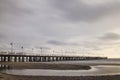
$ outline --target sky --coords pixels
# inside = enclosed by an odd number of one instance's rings
[[[120,5],[120,0],[0,0],[0,51],[10,51],[10,43],[13,42],[14,46],[14,51],[18,52],[21,51],[21,46],[25,47],[24,48],[24,52],[33,54],[37,53],[41,53],[40,52],[41,47],[44,53],[45,54],[49,53],[53,54],[53,53],[57,55],[61,54],[68,55],[79,55],[100,56],[106,56],[112,58],[120,58]],[[34,51],[31,50],[33,49]]]

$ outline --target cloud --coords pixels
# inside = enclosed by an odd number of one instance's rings
[[[38,46],[34,47],[37,49],[41,49],[41,48],[45,50],[50,50],[52,48],[45,46]]]
[[[61,16],[66,19],[68,20],[75,21],[85,21],[89,22],[97,20],[102,18],[110,14],[120,12],[120,3],[116,1],[112,1],[111,3],[111,1],[104,4],[98,5],[89,5],[84,3],[83,0],[51,0],[53,1],[49,1],[55,6],[53,7],[57,9],[57,12],[59,9],[59,13],[61,11],[60,17]]]
[[[8,40],[8,36],[7,35],[0,32],[0,44],[2,45],[7,38]]]
[[[80,46],[80,44],[76,42],[68,42],[56,40],[48,40],[47,43],[48,44],[60,46]],[[66,41],[67,41],[67,40],[66,39]]]
[[[6,35],[0,34],[0,39],[3,39],[7,37]]]
[[[114,33],[109,33],[105,34],[102,36],[98,38],[102,40],[113,41],[120,40],[120,34]]]
[[[21,46],[24,46],[24,48],[30,50],[35,47],[35,50],[39,50],[40,47],[44,47],[43,48],[48,50],[49,48],[53,49],[54,48],[58,49],[59,48],[74,48],[72,49],[84,48],[88,50],[90,49],[94,52],[95,50],[100,51],[104,49],[102,48],[106,49],[105,46],[110,47],[114,46],[114,41],[119,40],[119,33],[120,28],[119,26],[120,16],[118,15],[120,10],[120,1],[118,2],[115,0],[101,0],[103,1],[92,0],[92,4],[90,0],[28,0],[0,0],[0,49],[2,48],[6,49],[7,47],[8,51],[10,47],[9,43],[11,42],[15,43],[14,48],[19,50]],[[106,33],[107,32],[111,32],[114,30],[115,32],[117,28],[117,33]],[[102,35],[103,34],[103,36],[97,37],[96,41],[96,36]],[[94,23],[89,23],[92,21]],[[109,42],[106,41],[109,40]],[[104,20],[99,20],[102,19]]]
[[[46,43],[53,45],[67,45],[67,43],[60,41],[52,40],[50,40]]]

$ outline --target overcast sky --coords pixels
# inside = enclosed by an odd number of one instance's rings
[[[20,50],[20,47],[23,46],[25,51],[29,51],[33,48],[35,52],[39,52],[40,47],[47,50],[52,50],[56,51],[56,55],[62,52],[66,54],[73,52],[73,54],[84,55],[81,53],[92,55],[101,55],[111,57],[120,57],[120,4],[120,0],[0,0],[0,50],[10,50],[10,42],[14,42],[14,48],[16,51]]]

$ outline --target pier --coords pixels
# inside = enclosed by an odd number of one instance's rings
[[[79,56],[48,56],[34,55],[15,55],[17,54],[12,55],[2,54],[0,56],[0,62],[44,62],[59,61],[72,61],[87,60],[96,60],[103,59],[107,59],[107,57],[93,57]]]

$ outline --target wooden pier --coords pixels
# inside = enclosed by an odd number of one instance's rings
[[[6,55],[0,55],[0,62],[45,62],[58,61],[73,61],[86,60],[96,60],[103,59],[107,59],[107,57],[92,57],[78,56],[47,56],[33,55],[10,55],[4,54]]]

